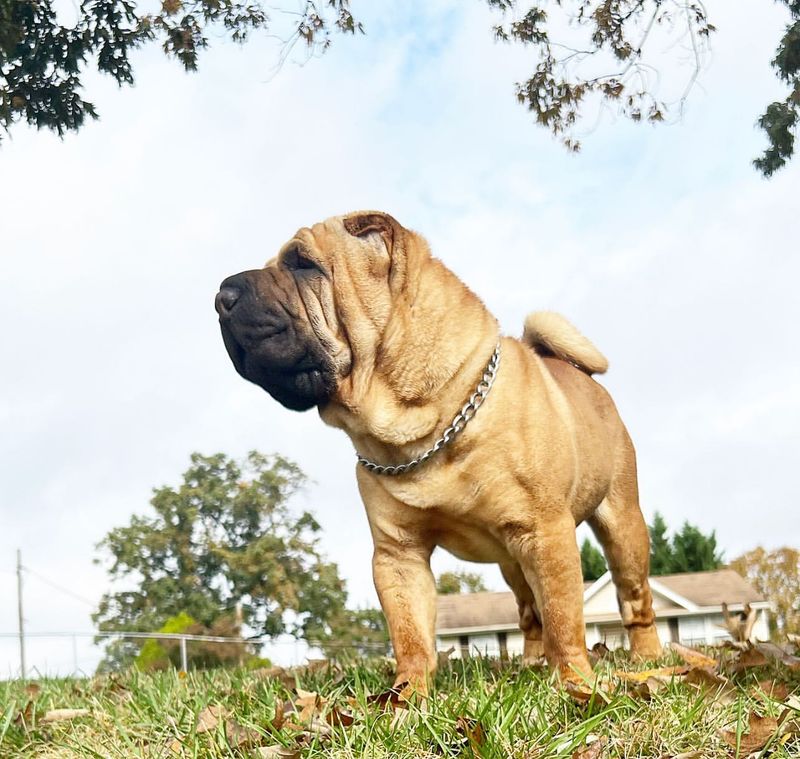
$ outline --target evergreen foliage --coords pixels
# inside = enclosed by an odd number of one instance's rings
[[[593,581],[599,579],[607,570],[606,562],[600,550],[587,538],[582,543],[580,551],[582,572],[584,581]]]

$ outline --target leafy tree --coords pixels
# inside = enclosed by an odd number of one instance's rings
[[[651,575],[661,575],[668,574],[672,571],[673,559],[672,549],[667,534],[667,525],[660,512],[655,512],[652,523],[649,527],[650,543],[650,571]]]
[[[607,566],[603,555],[597,547],[587,538],[582,543],[580,552],[583,577],[584,581],[591,581],[596,580],[604,574],[607,570]]]
[[[354,655],[367,656],[388,655],[390,651],[389,636],[385,618],[382,611],[376,608],[364,608],[362,609],[343,609],[332,617],[329,623],[329,631],[323,631],[319,644],[327,657],[342,660]],[[309,638],[310,643],[315,640],[313,634]]]
[[[779,633],[783,640],[788,633],[800,634],[800,550],[785,547],[772,551],[768,551],[762,547],[757,547],[732,561],[730,566],[751,582],[754,587],[773,604],[775,615],[771,615],[770,622],[773,633]]]
[[[660,123],[673,112],[680,113],[707,57],[709,37],[716,31],[701,2],[694,0],[562,0],[549,4],[544,0],[484,0],[500,17],[492,29],[496,39],[530,48],[538,61],[532,75],[515,86],[517,100],[532,112],[537,123],[561,138],[570,150],[581,149],[573,131],[584,110],[595,105],[611,109],[636,122]],[[51,0],[0,0],[0,126],[7,128],[17,120],[59,132],[78,130],[87,117],[97,118],[94,106],[80,95],[83,71],[92,59],[99,71],[110,75],[121,85],[135,82],[130,52],[145,43],[156,42],[188,71],[197,70],[199,51],[207,46],[210,35],[221,32],[240,43],[254,30],[276,30],[261,0],[162,0],[157,12],[143,14],[134,0],[83,0],[74,26],[60,25]],[[768,148],[753,164],[769,177],[792,157],[800,103],[800,0],[777,0],[786,6],[790,19],[771,65],[788,88],[785,99],[769,104],[758,122],[768,138]],[[333,31],[352,34],[365,31],[350,11],[350,0],[304,0],[297,10],[278,7],[279,18],[293,18],[281,56],[282,61],[297,42],[304,43],[310,53],[327,49]],[[688,68],[681,96],[669,103],[659,90],[659,79],[654,59],[664,47],[664,35],[684,43],[693,63]],[[687,57],[680,49],[672,55]]]
[[[463,571],[458,571],[454,572],[443,572],[438,578],[436,582],[436,589],[439,594],[454,594],[483,592],[487,590],[483,579],[481,575],[477,573],[471,573]]]
[[[239,603],[242,622],[257,636],[285,633],[318,639],[331,633],[330,622],[345,609],[346,591],[335,564],[325,561],[318,548],[319,525],[309,512],[293,513],[286,504],[306,480],[299,467],[284,458],[252,452],[240,463],[220,454],[205,456],[195,453],[179,487],[164,486],[155,490],[151,503],[154,515],[132,517],[129,525],[112,529],[98,546],[112,557],[108,571],[113,580],[130,580],[134,588],[105,593],[93,618],[102,631],[158,631],[169,619],[188,614],[204,630],[219,630],[225,619],[233,619]],[[126,661],[139,648],[125,642],[111,651],[114,663]]]

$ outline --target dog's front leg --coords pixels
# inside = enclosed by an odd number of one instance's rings
[[[435,584],[429,561],[431,550],[421,545],[399,544],[384,537],[376,541],[372,564],[375,586],[386,618],[397,663],[395,684],[408,683],[419,691],[426,692],[428,676],[434,672],[436,666],[435,639],[435,617],[436,599]]]
[[[568,512],[565,516],[555,516],[547,521],[541,520],[506,525],[506,540],[509,551],[519,564],[529,585],[533,591],[543,627],[543,648],[549,663],[563,679],[580,681],[592,677],[592,669],[587,656],[583,610],[583,585],[579,552],[576,541],[574,520]]]

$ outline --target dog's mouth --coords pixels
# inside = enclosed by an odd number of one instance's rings
[[[305,410],[324,403],[332,396],[335,389],[335,375],[329,361],[310,345],[307,338],[302,338],[287,324],[280,326],[269,325],[255,329],[238,325],[235,319],[220,317],[220,323],[223,340],[229,356],[237,372],[246,379],[262,388],[284,406],[293,410]]]

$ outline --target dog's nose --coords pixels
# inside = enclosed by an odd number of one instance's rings
[[[229,313],[233,309],[241,294],[241,289],[229,286],[223,286],[217,294],[215,300],[215,305],[217,312],[221,315]]]

